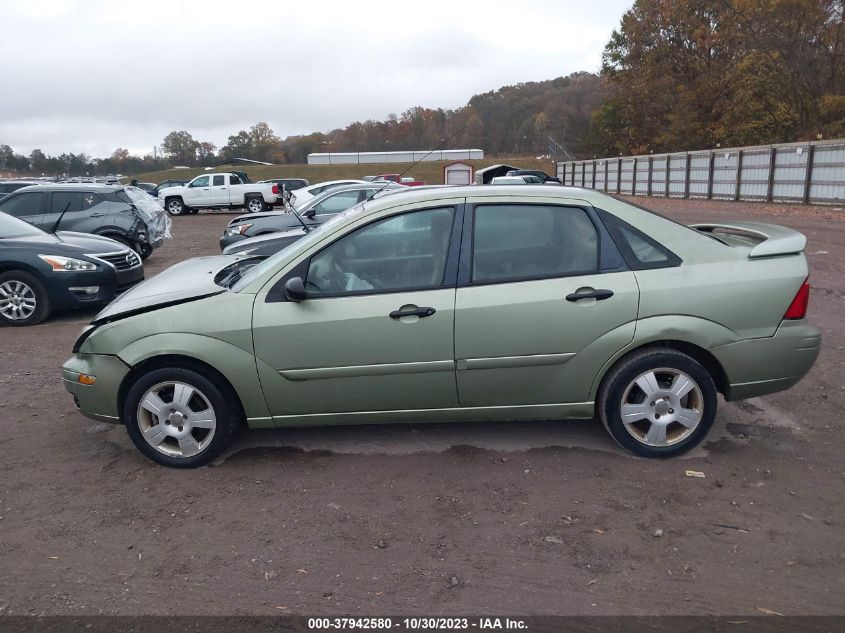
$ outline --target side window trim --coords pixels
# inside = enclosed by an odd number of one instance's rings
[[[609,234],[631,270],[644,270],[676,267],[681,265],[683,260],[676,254],[665,246],[615,215],[597,207],[596,212],[601,221],[607,228]],[[619,233],[618,226],[623,226],[629,231],[667,257],[666,261],[656,262],[643,262],[636,256],[625,238]]]
[[[397,290],[383,290],[379,289],[347,292],[340,294],[326,294],[307,298],[307,302],[326,299],[336,299],[360,296],[399,294],[409,292],[437,290],[456,286],[457,280],[457,272],[461,241],[462,228],[465,214],[465,205],[461,203],[420,208],[374,219],[340,236],[299,262],[272,285],[266,296],[265,303],[288,302],[284,289],[288,280],[294,277],[301,277],[305,279],[312,259],[318,255],[325,249],[340,240],[379,221],[406,214],[441,208],[454,208],[454,215],[444,271],[444,277],[440,286],[435,287],[429,286],[417,288],[405,288]]]
[[[596,230],[598,237],[598,269],[592,272],[555,275],[532,276],[499,280],[479,281],[472,281],[472,271],[476,210],[479,207],[496,203],[486,202],[482,203],[466,203],[457,274],[457,286],[462,287],[506,284],[537,280],[564,278],[624,271],[629,270],[625,260],[616,245],[609,232],[592,207],[573,204],[526,202],[514,203],[523,206],[555,206],[581,210],[585,212]]]

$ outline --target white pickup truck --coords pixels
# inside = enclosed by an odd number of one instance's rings
[[[275,183],[245,183],[238,175],[231,173],[212,173],[198,176],[183,186],[167,187],[158,192],[159,199],[163,200],[165,208],[170,215],[177,216],[196,212],[201,208],[244,208],[250,213],[258,212],[272,209],[274,204],[283,204],[281,189]]]

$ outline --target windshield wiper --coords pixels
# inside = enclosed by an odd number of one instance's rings
[[[291,212],[293,213],[303,228],[306,233],[308,233],[312,230],[305,223],[300,215],[294,207],[290,205]]]
[[[55,234],[59,225],[65,214],[68,210],[70,206],[70,201],[69,201],[59,216],[49,233]]]

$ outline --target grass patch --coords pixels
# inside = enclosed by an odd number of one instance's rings
[[[273,178],[295,177],[308,179],[312,184],[325,181],[340,179],[357,179],[367,175],[373,175],[389,173],[401,173],[411,165],[408,163],[381,163],[377,164],[343,165],[312,165],[292,164],[268,166],[226,166],[212,170],[220,172],[233,169],[245,172],[255,181]],[[531,157],[499,157],[490,159],[463,161],[472,165],[476,170],[496,164],[508,164],[527,169],[540,169],[551,175],[555,175],[556,165],[550,160],[542,160]],[[433,161],[419,163],[406,175],[431,184],[443,184],[443,166],[452,161]],[[139,181],[157,183],[170,178],[189,179],[207,172],[202,168],[173,169],[142,174],[134,177]],[[126,183],[132,178],[125,178]]]

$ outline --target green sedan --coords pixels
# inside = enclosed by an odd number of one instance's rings
[[[808,372],[820,352],[821,334],[805,320],[809,290],[804,235],[780,226],[748,222],[686,226],[598,192],[562,187],[472,186],[409,191],[365,202],[325,223],[267,260],[220,255],[184,261],[130,290],[104,309],[80,336],[63,368],[63,382],[82,412],[93,419],[124,424],[132,441],[148,458],[166,466],[191,467],[207,463],[223,451],[241,426],[259,427],[442,421],[599,418],[615,441],[640,457],[674,457],[701,443],[714,423],[719,392],[729,402],[788,389]]]

